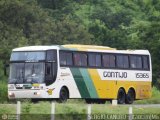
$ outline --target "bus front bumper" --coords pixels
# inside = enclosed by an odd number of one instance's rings
[[[11,91],[10,89],[8,92],[8,97],[9,99],[24,98],[57,98],[59,97],[55,94],[54,93],[53,89],[52,91],[50,90],[51,91],[39,90],[22,90],[18,91],[14,90]]]

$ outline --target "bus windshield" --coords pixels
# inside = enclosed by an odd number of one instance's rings
[[[45,52],[43,51],[36,51],[32,52],[31,51],[27,52],[12,52],[11,56],[10,61],[34,61],[45,60]]]
[[[31,83],[44,83],[44,76],[45,70],[44,63],[11,63],[10,69],[10,73],[9,82],[11,84],[16,84]]]

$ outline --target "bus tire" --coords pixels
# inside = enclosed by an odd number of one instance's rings
[[[59,98],[59,102],[62,103],[66,102],[69,97],[69,93],[67,88],[66,87],[62,87],[60,91]]]
[[[126,97],[126,102],[125,100],[126,104],[132,104],[134,102],[135,98],[135,93],[134,89],[129,89],[127,94]]]
[[[106,100],[104,99],[85,99],[86,103],[89,104],[105,104]]]
[[[120,88],[118,92],[118,94],[117,98],[118,104],[124,104],[125,102],[126,94],[124,90],[125,89]]]
[[[90,99],[86,98],[85,101],[87,104],[92,104],[94,102]]]
[[[31,102],[35,104],[39,102],[39,99],[31,99]]]

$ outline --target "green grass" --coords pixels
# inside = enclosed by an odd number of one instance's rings
[[[160,112],[160,106],[159,108],[157,107],[158,108],[150,107],[145,107],[147,108],[139,107],[141,108],[137,107],[133,107],[133,114],[159,114]]]
[[[7,103],[8,99],[8,95],[7,90],[8,92],[7,88],[8,90],[7,85],[7,81],[1,80],[0,81],[0,103]]]
[[[68,103],[55,103],[55,116],[56,120],[60,120],[63,119],[68,120],[72,120],[76,119],[78,120],[82,120],[87,118],[87,109],[88,105],[82,102],[80,103],[72,103],[66,102]],[[51,110],[51,103],[49,102],[40,102],[36,104],[35,104],[28,102],[21,102],[21,117],[26,120],[32,119],[35,120],[39,120],[50,119],[51,115],[50,116]],[[124,115],[128,114],[129,108],[131,106],[113,106],[109,104],[103,104],[105,105],[99,104],[91,104],[92,114],[93,115],[100,115],[115,114],[119,114]],[[152,114],[159,114],[160,108],[156,107],[148,107],[146,108],[133,106],[133,114],[147,114],[145,115]],[[16,114],[16,104],[0,104],[0,115],[6,114],[8,115],[12,114]]]
[[[21,113],[24,114],[50,114],[51,112],[51,103],[49,102],[40,102],[36,104],[31,103],[27,102],[22,102],[21,107]],[[89,105],[81,103],[77,104],[65,103],[56,103],[55,106],[56,107],[55,112],[57,114],[86,114],[87,112],[87,106]],[[92,113],[95,114],[128,114],[128,112],[129,106],[123,106],[119,105],[117,106],[113,106],[108,104],[102,105],[104,104],[92,104]],[[145,107],[147,108],[133,106],[133,113],[136,114],[159,114],[160,108],[160,107]],[[0,114],[16,114],[16,104],[0,104]]]

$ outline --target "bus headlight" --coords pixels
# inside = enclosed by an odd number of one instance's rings
[[[10,98],[14,98],[15,96],[16,95],[12,92],[9,92],[8,94]]]
[[[38,96],[42,93],[38,92],[34,92],[35,93],[33,94]]]

